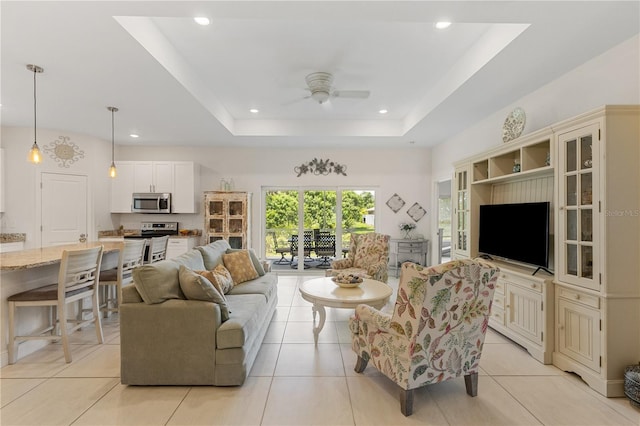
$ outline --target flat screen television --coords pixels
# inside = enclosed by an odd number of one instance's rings
[[[526,203],[481,205],[479,217],[479,253],[486,255],[493,256],[524,263],[543,268],[549,268],[549,228],[550,202],[533,202]]]

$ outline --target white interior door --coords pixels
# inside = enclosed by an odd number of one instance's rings
[[[46,246],[77,243],[87,239],[87,176],[50,173],[41,173],[41,221],[42,247]]]

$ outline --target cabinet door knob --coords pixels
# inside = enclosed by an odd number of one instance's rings
[[[533,283],[535,284],[531,284],[531,288],[535,288],[533,289],[537,288],[537,284]]]
[[[580,295],[578,294],[576,294],[575,297],[576,300],[580,300]]]
[[[564,326],[561,324],[559,324],[558,327],[559,330],[564,330]]]

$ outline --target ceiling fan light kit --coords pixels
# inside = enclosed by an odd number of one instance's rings
[[[306,76],[305,79],[309,89],[311,92],[311,98],[321,104],[325,102],[329,99],[330,95],[331,85],[333,81],[333,77],[330,73],[324,72],[315,72]]]
[[[331,98],[357,98],[364,99],[369,97],[370,92],[365,90],[344,90],[340,91],[332,89],[333,75],[327,72],[315,72],[307,75],[305,78],[308,88],[311,93],[309,97],[321,104],[322,104]]]

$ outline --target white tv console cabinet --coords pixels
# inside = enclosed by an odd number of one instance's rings
[[[552,220],[550,266],[554,276],[538,272],[535,276],[510,264],[500,265],[502,270],[494,298],[490,326],[525,347],[535,359],[577,374],[591,387],[606,397],[624,396],[624,368],[640,362],[640,168],[640,105],[608,105],[552,125],[455,164],[452,199],[455,200],[452,254],[454,258],[478,257],[479,206],[486,204],[550,201]]]
[[[553,329],[554,325],[553,308],[554,295],[553,276],[541,270],[532,276],[534,269],[493,261],[501,268],[494,295],[489,326],[525,348],[533,358],[544,364],[551,364],[552,360],[554,336]]]

